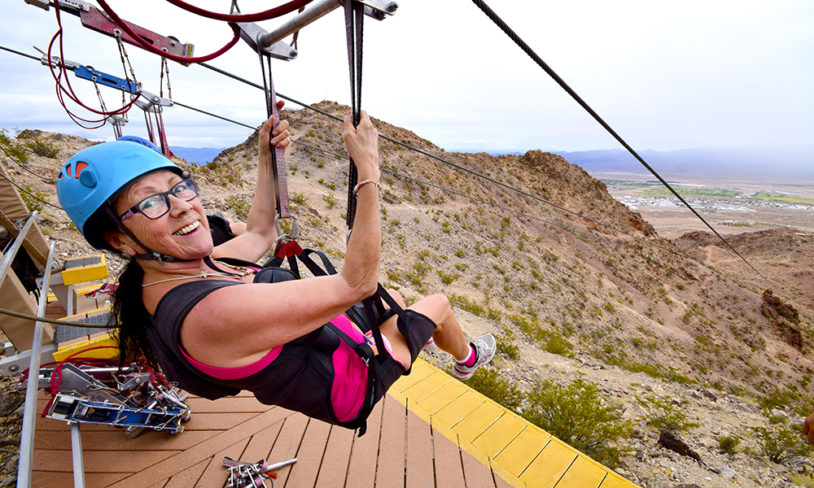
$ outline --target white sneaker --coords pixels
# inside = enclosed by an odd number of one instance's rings
[[[452,375],[456,378],[462,380],[468,380],[479,367],[488,363],[492,360],[496,350],[496,339],[489,333],[483,335],[471,343],[474,347],[477,354],[477,359],[473,366],[465,366],[455,360],[452,371]]]

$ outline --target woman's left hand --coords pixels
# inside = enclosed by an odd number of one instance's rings
[[[270,116],[263,124],[260,130],[258,144],[261,151],[269,147],[269,135],[271,134],[270,143],[277,148],[284,149],[290,144],[289,122],[283,119],[274,127],[274,116]],[[277,102],[278,111],[282,109],[285,102],[281,100]]]

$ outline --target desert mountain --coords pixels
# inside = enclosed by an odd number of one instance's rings
[[[680,481],[706,486],[729,486],[733,477],[709,470],[719,464],[734,467],[741,486],[792,486],[778,483],[792,475],[788,467],[765,461],[750,427],[767,424],[757,406],[769,398],[787,398],[786,415],[800,415],[793,407],[805,401],[814,366],[812,353],[814,305],[814,235],[783,229],[736,236],[729,240],[764,276],[755,273],[709,233],[691,233],[670,243],[639,215],[612,198],[603,184],[559,155],[537,151],[497,157],[486,154],[448,153],[407,130],[376,120],[379,132],[456,164],[458,169],[384,139],[380,141],[384,238],[381,282],[400,291],[408,303],[429,292],[449,295],[470,338],[489,330],[500,338],[500,353],[495,362],[497,375],[528,392],[543,378],[566,384],[579,377],[599,384],[607,402],[616,404],[637,427],[622,472],[644,486],[677,486]],[[307,110],[285,111],[295,141],[287,152],[290,198],[300,226],[300,245],[324,250],[341,265],[346,232],[347,161],[342,144],[341,123]],[[60,163],[93,141],[57,134],[26,130],[4,142],[5,149],[17,147],[27,160],[6,151],[0,162],[20,187],[57,206],[54,181]],[[225,150],[209,165],[189,167],[202,187],[201,198],[208,213],[220,212],[235,220],[245,219],[254,188],[257,151],[255,134],[240,145]],[[658,431],[646,426],[647,407],[637,399],[648,395],[667,401],[700,426],[684,433],[707,462],[703,465],[657,446]],[[61,210],[40,203],[41,224],[63,257],[92,252]],[[741,439],[753,454],[722,455],[715,439],[724,433]],[[318,108],[343,117],[349,108],[324,101]],[[443,366],[450,364],[443,354],[433,353],[427,358]],[[40,143],[54,150],[38,156]],[[479,173],[507,185],[496,184],[472,173]],[[122,263],[112,254],[109,259],[116,268]]]

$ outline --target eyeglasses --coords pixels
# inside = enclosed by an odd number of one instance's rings
[[[185,201],[189,201],[195,198],[198,194],[198,188],[195,182],[190,179],[185,179],[175,185],[167,191],[151,195],[145,198],[119,216],[120,220],[126,219],[134,215],[138,212],[150,219],[156,219],[161,217],[169,211],[170,207],[169,195],[171,195]]]

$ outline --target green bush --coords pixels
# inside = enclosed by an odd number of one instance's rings
[[[510,331],[504,329],[504,333],[497,335],[496,338],[497,350],[505,354],[511,359],[516,360],[519,358],[519,347],[514,342],[514,338]]]
[[[770,460],[776,463],[780,463],[786,458],[797,455],[804,456],[811,454],[812,447],[804,443],[803,438],[798,429],[790,429],[784,422],[765,427],[761,426],[752,428],[759,448],[761,453]]]
[[[248,217],[248,213],[250,209],[250,203],[245,199],[238,197],[232,196],[227,199],[228,204],[234,212],[237,218],[245,221]]]
[[[738,445],[739,445],[741,441],[739,438],[732,436],[724,435],[718,437],[717,440],[719,444],[720,449],[730,455],[734,454]]]
[[[0,129],[0,147],[7,156],[20,163],[28,163],[28,154],[22,144],[12,140],[8,136],[6,129]]]
[[[32,150],[36,154],[39,156],[49,158],[56,158],[59,152],[58,148],[54,146],[50,143],[46,141],[44,141],[37,137],[32,139],[25,142],[25,146]]]
[[[43,207],[43,201],[47,201],[48,195],[42,192],[34,191],[28,184],[24,190],[19,193],[30,212],[31,211],[35,211],[40,212]]]
[[[497,369],[487,368],[479,368],[467,382],[467,386],[471,387],[505,407],[515,411],[521,406],[523,399],[523,394],[514,381],[509,379],[500,377]]]
[[[616,405],[603,404],[598,385],[578,379],[567,385],[559,385],[550,380],[539,381],[535,389],[527,393],[528,407],[522,411],[523,417],[565,442],[587,454],[599,462],[613,468],[619,466],[619,457],[627,451],[618,444],[630,436],[632,429],[630,421],[621,419],[621,413]]]
[[[666,398],[660,399],[648,394],[644,399],[637,397],[637,401],[649,412],[644,418],[647,424],[658,429],[663,428],[674,432],[699,427],[699,424],[691,422],[687,419],[686,414],[675,405],[671,400]]]

